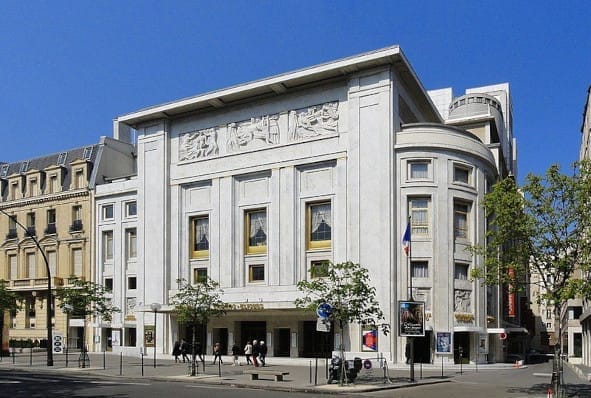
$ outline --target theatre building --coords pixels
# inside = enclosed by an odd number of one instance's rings
[[[422,356],[428,361],[434,360],[434,331],[450,331],[463,346],[470,360],[478,360],[477,349],[480,336],[487,334],[487,290],[468,278],[470,267],[483,262],[463,250],[470,243],[483,241],[486,217],[479,205],[486,191],[498,178],[514,171],[514,144],[505,114],[510,109],[508,85],[481,95],[469,92],[455,103],[450,91],[426,92],[400,48],[396,46],[128,113],[115,119],[114,137],[123,140],[137,133],[137,216],[133,227],[137,234],[137,252],[134,261],[134,316],[121,320],[137,330],[139,346],[144,344],[145,331],[156,330],[156,354],[170,354],[174,342],[189,335],[176,318],[170,300],[178,290],[179,278],[195,283],[205,275],[221,283],[223,300],[232,305],[226,316],[204,325],[199,335],[209,355],[217,341],[227,350],[235,343],[242,347],[250,339],[265,340],[271,356],[310,357],[330,353],[343,335],[346,350],[374,356],[376,352],[363,352],[360,327],[352,325],[326,333],[316,331],[316,314],[295,308],[294,299],[299,296],[297,281],[314,277],[314,269],[321,261],[353,261],[367,268],[379,302],[394,333],[378,336],[377,351],[395,361],[404,361],[405,339],[397,336],[398,301],[408,299],[409,268],[413,278],[414,296],[426,302],[426,328]],[[410,264],[402,249],[401,239],[408,217],[412,216],[413,252]]]

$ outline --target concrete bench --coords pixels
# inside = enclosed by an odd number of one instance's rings
[[[252,370],[246,370],[242,372],[245,374],[250,374],[251,376],[251,380],[257,380],[259,379],[259,375],[274,376],[275,381],[283,381],[283,377],[286,375],[289,375],[289,372],[278,370],[273,370],[263,369],[259,370],[255,369],[250,369]]]

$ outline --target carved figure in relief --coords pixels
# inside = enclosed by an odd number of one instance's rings
[[[468,313],[471,312],[471,291],[467,290],[454,290],[454,312],[464,312]]]
[[[246,147],[252,142],[257,140],[265,143],[266,144],[275,144],[279,142],[279,134],[278,115],[269,115],[259,118],[252,118],[248,121],[239,123],[228,123],[228,135],[227,146],[229,151],[237,151],[242,147]]]
[[[218,154],[217,137],[217,132],[215,128],[210,128],[208,129],[202,130],[195,132],[183,134],[180,143],[179,154],[180,160],[188,160],[208,157]]]
[[[332,102],[323,104],[319,106],[313,106],[304,111],[297,111],[293,110],[288,113],[288,133],[290,140],[295,140],[312,137],[324,134],[338,132],[338,102]]]

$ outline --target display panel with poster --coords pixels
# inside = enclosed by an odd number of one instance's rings
[[[154,326],[146,325],[144,328],[144,346],[147,347],[154,347],[155,339],[155,330]]]
[[[449,332],[436,332],[436,354],[453,354],[452,334]]]
[[[362,331],[362,351],[367,352],[376,352],[378,349],[378,333],[377,329],[373,328],[368,328],[364,327]]]
[[[399,337],[412,337],[425,336],[424,317],[425,302],[405,301],[399,301]]]
[[[478,353],[481,354],[488,354],[488,335],[486,334],[480,334],[479,337]]]

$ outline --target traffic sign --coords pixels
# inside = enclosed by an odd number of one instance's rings
[[[327,303],[322,303],[317,306],[317,311],[316,311],[319,318],[328,318],[332,315],[333,309],[331,305]]]
[[[52,352],[58,354],[63,354],[64,352],[64,342],[63,335],[59,332],[54,332],[53,336],[52,348]]]
[[[325,318],[317,318],[317,320],[316,331],[321,332],[330,332],[331,326],[330,321],[329,321]]]

